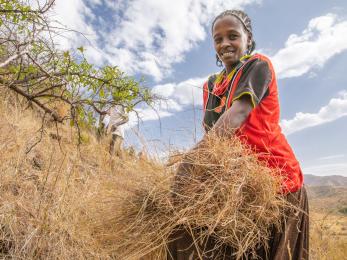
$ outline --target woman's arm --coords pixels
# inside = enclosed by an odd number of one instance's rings
[[[231,107],[226,111],[223,114],[217,121],[214,125],[210,131],[214,131],[217,135],[217,136],[224,137],[232,136],[237,128],[239,128],[246,119],[254,107],[252,103],[251,96],[249,95],[243,95],[238,99],[233,102]],[[205,136],[191,149],[199,149],[200,145],[204,142]]]
[[[224,137],[233,135],[235,130],[241,126],[251,112],[253,107],[250,95],[244,95],[233,102],[232,106],[220,117],[211,130],[215,132],[217,136]]]

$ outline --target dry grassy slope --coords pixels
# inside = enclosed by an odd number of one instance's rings
[[[95,220],[99,220],[111,223],[113,217],[112,213],[117,211],[106,203],[101,205],[96,196],[101,189],[105,195],[110,190],[115,197],[119,189],[124,194],[129,186],[138,185],[139,173],[153,171],[160,166],[153,162],[145,161],[139,161],[135,158],[125,158],[121,161],[117,158],[110,158],[105,141],[97,142],[92,134],[84,132],[84,140],[88,141],[77,148],[76,133],[68,126],[59,126],[58,132],[54,125],[49,125],[45,128],[40,142],[40,134],[41,120],[29,109],[23,110],[18,101],[0,92],[0,213],[0,258],[31,259],[104,259],[111,257],[109,253],[95,236],[99,229]],[[145,176],[141,178],[141,183],[144,187],[149,181]]]
[[[95,215],[102,217],[102,221],[112,223],[113,219],[112,212],[116,212],[118,208],[109,208],[116,203],[110,200],[102,205],[95,205],[98,201],[94,198],[100,189],[105,189],[104,194],[111,193],[124,192],[127,188],[140,182],[143,186],[154,181],[140,174],[161,169],[161,165],[146,161],[140,161],[136,158],[126,158],[122,161],[108,156],[106,143],[98,143],[92,135],[85,133],[88,142],[77,149],[73,131],[68,127],[59,127],[60,145],[57,139],[56,129],[52,126],[46,128],[40,143],[27,154],[26,151],[39,139],[40,120],[29,110],[23,111],[17,103],[2,98],[0,102],[0,240],[0,258],[33,259],[108,259],[112,256],[95,237],[95,231],[100,232],[96,223],[89,221],[95,219]],[[330,205],[339,196],[346,196],[341,191],[329,190],[317,188],[310,189],[311,204],[313,209],[311,227],[311,259],[343,259],[347,255],[346,222],[346,218],[335,214],[318,213],[320,202],[324,199],[324,205]],[[92,208],[99,209],[99,212],[93,212]]]
[[[314,186],[312,187],[308,186],[308,191],[310,210],[310,219],[311,233],[310,237],[311,253],[311,259],[324,259],[328,260],[333,259],[346,259],[347,251],[347,215],[345,211],[347,208],[347,186],[340,187],[328,186]]]
[[[337,175],[327,176],[323,176],[305,175],[304,178],[307,189],[310,202],[311,209],[322,213],[333,212],[335,213],[339,211],[342,212],[346,211],[347,216],[347,177]]]
[[[3,98],[0,104],[0,158],[1,162],[0,169],[0,227],[0,237],[1,245],[0,256],[7,257],[32,259],[37,258],[81,258],[93,255],[92,250],[84,250],[88,235],[81,232],[78,224],[85,211],[82,205],[84,200],[94,193],[93,186],[85,184],[102,170],[109,172],[107,168],[100,167],[105,161],[100,153],[96,154],[92,152],[97,148],[90,145],[81,147],[81,153],[75,148],[75,142],[72,134],[67,127],[59,127],[60,145],[57,140],[57,131],[52,126],[45,129],[42,136],[42,140],[34,147],[32,146],[40,140],[40,120],[29,110],[23,111],[17,101]]]
[[[307,187],[309,199],[311,209],[315,211],[324,213],[331,212],[337,213],[340,210],[347,208],[347,186],[340,187],[330,186],[309,186]]]

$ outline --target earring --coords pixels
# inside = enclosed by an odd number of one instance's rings
[[[218,67],[222,67],[223,65],[223,64],[218,55],[216,53],[216,64]]]
[[[248,50],[247,48],[248,55],[252,55],[251,54],[255,49],[256,44],[254,40],[252,40],[251,44],[248,45]]]

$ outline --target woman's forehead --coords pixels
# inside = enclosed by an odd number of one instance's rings
[[[212,33],[215,34],[222,30],[226,29],[229,30],[233,29],[234,30],[239,31],[243,30],[243,26],[241,22],[239,19],[232,15],[227,15],[222,17],[221,17],[216,20],[213,27]]]

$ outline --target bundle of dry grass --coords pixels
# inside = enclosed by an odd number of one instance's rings
[[[101,189],[97,200],[101,202],[100,206],[101,210],[97,209],[98,217],[92,217],[100,220],[96,227],[95,233],[99,233],[105,249],[120,259],[140,259],[145,256],[151,259],[166,259],[166,248],[172,232],[183,227],[189,231],[197,243],[202,243],[211,237],[216,241],[215,256],[218,255],[219,247],[225,245],[232,246],[236,258],[251,254],[255,255],[256,249],[260,246],[266,246],[270,233],[270,227],[279,227],[285,203],[283,197],[277,193],[280,189],[279,180],[271,170],[259,163],[254,155],[249,151],[236,139],[223,139],[209,136],[200,147],[186,154],[179,164],[175,178],[171,178],[172,174],[169,170],[163,168],[151,172],[143,168],[139,170],[133,165],[126,167],[128,177],[130,172],[140,170],[137,174],[132,173],[132,185],[117,185],[105,189]],[[120,186],[129,188],[126,194],[123,189],[118,190]],[[198,252],[201,257],[206,252]],[[101,217],[108,216],[106,220]]]
[[[178,170],[174,188],[175,194],[175,206],[184,220],[184,224],[189,226],[193,231],[197,228],[196,238],[203,241],[212,236],[216,244],[215,251],[222,245],[228,245],[234,249],[234,254],[237,259],[252,253],[254,258],[256,249],[260,246],[266,247],[271,232],[270,228],[279,228],[286,204],[284,197],[278,193],[280,189],[280,176],[258,161],[254,153],[244,147],[237,138],[219,138],[211,134],[204,140],[199,149],[195,149],[187,154]]]

